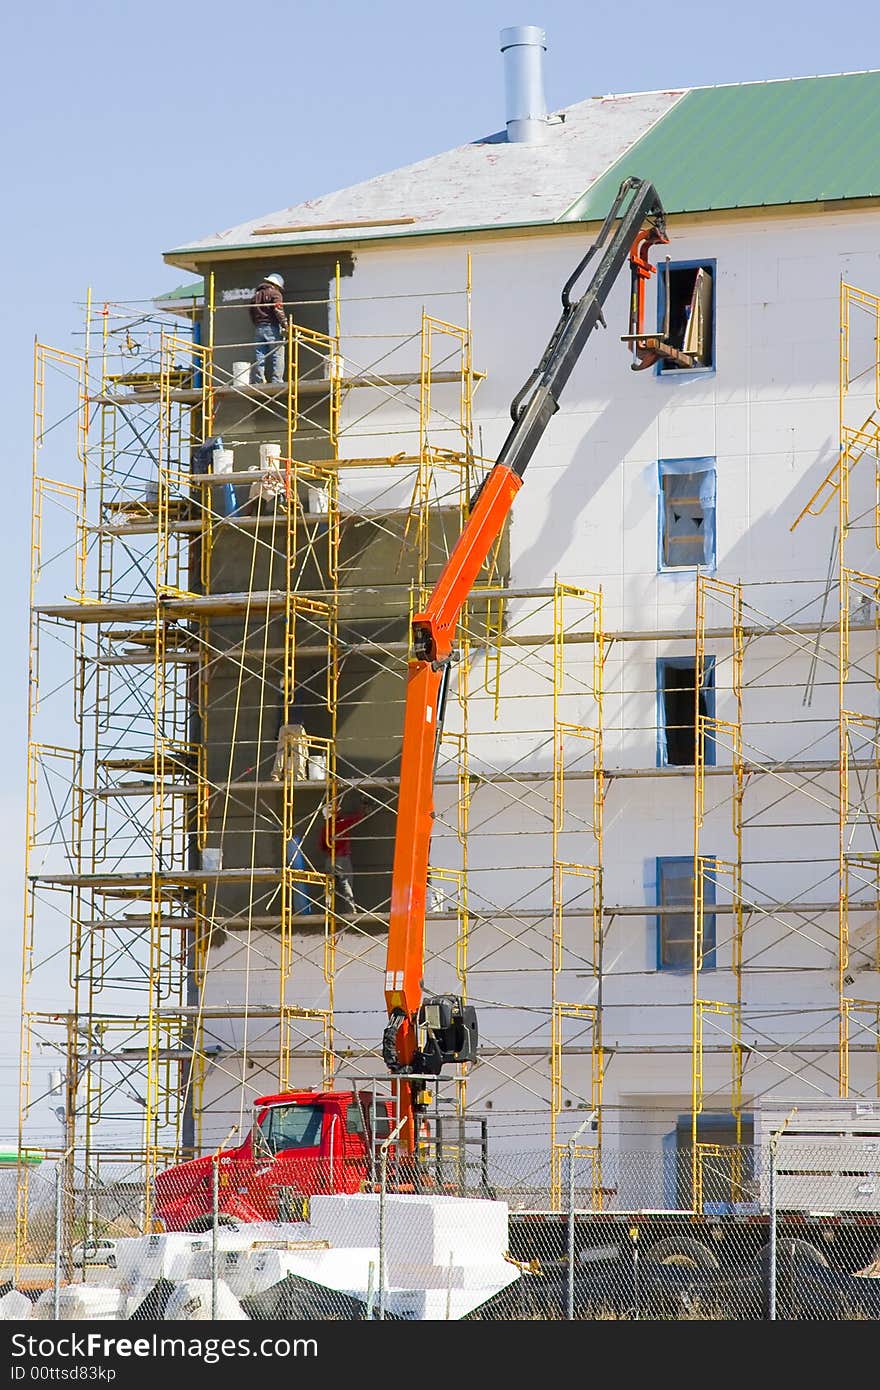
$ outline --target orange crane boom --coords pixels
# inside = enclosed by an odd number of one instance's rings
[[[472,499],[469,516],[423,611],[412,619],[412,651],[407,682],[385,981],[388,1021],[383,1036],[383,1059],[396,1078],[403,1147],[411,1154],[417,1150],[418,1113],[426,1101],[424,1077],[436,1076],[444,1065],[473,1061],[477,1053],[478,1033],[475,1009],[454,995],[424,996],[425,918],[430,849],[434,818],[434,774],[451,669],[457,657],[453,644],[461,611],[522,486],[524,472],[558,405],[559,396],[596,324],[605,324],[601,309],[628,255],[631,263],[630,333],[624,341],[631,341],[642,366],[644,280],[653,270],[645,260],[650,245],[667,243],[664,212],[652,184],[632,177],[622,183],[597,238],[569,278],[562,291],[562,313],[539,364],[511,404],[512,426],[496,461]],[[571,293],[591,259],[602,254],[586,292],[574,300]]]

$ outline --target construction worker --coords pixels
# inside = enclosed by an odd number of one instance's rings
[[[284,378],[285,344],[288,320],[283,305],[284,280],[280,273],[274,272],[265,277],[256,288],[250,304],[250,316],[254,325],[255,343],[255,362],[251,376],[252,384],[282,382]]]
[[[341,815],[341,800],[326,802],[322,809],[324,819],[319,840],[320,848],[324,856],[325,872],[334,877],[337,892],[340,896],[345,910],[352,914],[358,911],[353,890],[353,869],[350,832],[366,816],[366,807],[361,801],[353,811]]]

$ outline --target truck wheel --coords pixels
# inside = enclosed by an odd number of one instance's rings
[[[645,1252],[644,1259],[668,1265],[678,1265],[691,1268],[712,1269],[720,1268],[719,1260],[709,1246],[694,1238],[686,1236],[670,1236],[650,1246]]]
[[[800,1238],[784,1238],[777,1241],[777,1257],[788,1258],[799,1261],[809,1263],[827,1268],[829,1264],[828,1260],[822,1251],[810,1242]],[[759,1253],[761,1261],[769,1264],[770,1249],[769,1244],[764,1244]]]
[[[873,1252],[866,1265],[854,1272],[860,1275],[876,1278],[880,1277],[880,1245]]]

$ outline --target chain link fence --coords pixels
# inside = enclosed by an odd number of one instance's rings
[[[245,1168],[227,1151],[168,1174],[149,1189],[137,1169],[108,1161],[88,1177],[70,1160],[0,1175],[0,1317],[7,1319],[471,1320],[840,1320],[880,1318],[880,1143],[867,1140],[741,1148],[701,1145],[696,1151],[599,1153],[571,1143],[553,1155],[444,1152],[417,1170],[408,1169],[389,1143],[369,1164],[309,1159]]]

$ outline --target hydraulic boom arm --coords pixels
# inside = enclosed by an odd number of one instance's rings
[[[633,178],[623,181],[597,238],[562,289],[562,313],[539,364],[511,404],[512,426],[496,461],[473,498],[469,517],[422,613],[414,616],[406,698],[385,981],[388,1022],[383,1037],[383,1057],[390,1071],[399,1076],[400,1114],[408,1119],[400,1137],[409,1153],[417,1148],[415,1115],[421,1104],[422,1083],[404,1077],[438,1073],[444,1064],[474,1060],[477,1044],[476,1012],[455,995],[424,997],[423,973],[426,899],[433,818],[433,780],[450,670],[455,659],[454,640],[460,613],[510,511],[528,465],[559,403],[560,395],[594,327],[605,324],[602,307],[628,256],[633,276],[630,327],[640,331],[647,249],[666,240],[664,212],[652,184]],[[590,261],[599,256],[598,265],[584,293],[574,300],[573,291]]]

